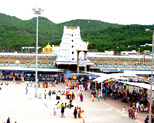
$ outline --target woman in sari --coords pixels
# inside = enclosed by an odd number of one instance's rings
[[[82,112],[80,106],[79,108],[78,117],[81,118],[81,114]]]
[[[83,99],[83,94],[81,92],[80,96],[80,100],[82,103]]]
[[[73,113],[75,120],[77,117],[77,111],[76,106]]]
[[[72,100],[75,99],[75,95],[72,91]]]
[[[95,98],[93,94],[91,95],[92,97],[92,101],[95,101]]]

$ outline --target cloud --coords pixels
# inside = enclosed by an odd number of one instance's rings
[[[35,16],[32,11],[32,8],[39,7],[40,7],[45,10],[42,14],[42,16],[46,17],[52,21],[56,23],[67,21],[74,19],[92,19],[99,20],[112,23],[127,24],[153,24],[154,22],[153,9],[154,1],[152,0],[100,0],[2,0],[0,6],[0,12],[3,13],[13,16],[15,16],[21,19],[25,20],[30,19]]]

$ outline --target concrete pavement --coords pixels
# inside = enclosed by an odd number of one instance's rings
[[[47,95],[47,99],[42,99],[34,98],[35,91],[35,87],[28,87],[28,93],[26,96],[25,91],[26,83],[21,83],[23,84],[9,84],[8,86],[4,85],[2,86],[2,90],[0,90],[0,122],[4,123],[9,116],[11,120],[11,123],[13,123],[17,120],[17,123],[52,123],[82,123],[82,119],[74,119],[73,115],[74,107],[70,109],[66,108],[65,113],[65,118],[61,118],[61,116],[60,109],[57,109],[57,114],[55,117],[53,114],[53,110],[57,102],[56,97],[56,95],[52,95],[50,100],[48,96]],[[86,123],[133,123],[138,122],[140,121],[129,119],[131,118],[126,117],[122,117],[121,113],[119,112],[111,106],[106,103],[106,105],[103,101],[97,102],[99,101],[92,102],[89,93],[83,91],[84,101],[82,102],[81,103],[79,97],[77,97],[77,89],[75,88],[76,89],[72,90],[75,94],[75,100],[73,100],[73,105],[81,107],[82,110],[84,110],[87,118],[85,118]],[[46,90],[58,90],[66,90],[65,85],[66,84],[61,83],[56,87],[42,88],[38,88],[38,94],[42,93],[43,94],[45,89]],[[65,96],[61,96],[60,104],[61,103],[68,103],[69,101]]]

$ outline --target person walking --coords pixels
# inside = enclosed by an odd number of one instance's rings
[[[67,106],[67,103],[65,103],[64,106],[65,110]]]
[[[148,123],[149,119],[149,116],[147,116],[144,121],[144,123]]]
[[[85,123],[85,120],[86,116],[84,111],[83,109],[81,114],[83,122],[84,123]]]
[[[132,108],[130,106],[128,109],[128,115],[130,119],[131,117]]]
[[[72,104],[71,99],[68,103],[68,108],[71,108],[72,106]]]
[[[137,119],[137,115],[138,113],[136,109],[135,110],[135,117],[133,118]]]
[[[98,95],[98,101],[100,101],[100,97],[101,97],[99,93]]]
[[[75,119],[77,118],[77,108],[75,107],[73,114]]]
[[[78,85],[77,90],[78,88],[78,92],[77,96],[80,96],[80,90]]]
[[[71,99],[71,90],[69,90],[69,98],[67,99]]]
[[[54,108],[54,115],[56,115],[56,108]]]
[[[10,123],[11,121],[10,122],[10,118],[9,116],[6,123]]]
[[[64,106],[63,103],[61,103],[60,108],[62,108]]]
[[[38,83],[38,88],[40,88],[40,83]]]
[[[64,112],[65,109],[64,104],[61,109],[61,118],[63,118],[64,117],[65,119]]]
[[[81,92],[80,97],[80,101],[83,102],[83,94]]]
[[[122,116],[125,117],[126,110],[125,107],[123,107],[122,112]]]
[[[48,95],[49,95],[49,99],[51,99],[51,90],[49,90]]]
[[[136,108],[134,107],[133,109],[134,119],[136,119],[136,114],[135,111],[136,113]]]
[[[78,117],[79,118],[81,118],[81,114],[82,112],[80,107],[79,106]]]
[[[106,100],[106,94],[104,92],[104,100]]]
[[[75,99],[75,95],[72,91],[72,100]]]
[[[26,94],[28,94],[28,88],[27,87],[25,88]]]
[[[94,94],[90,95],[92,96],[91,100],[94,101],[95,101],[95,99]]]
[[[46,98],[47,93],[45,89],[44,95],[44,99],[46,99]]]

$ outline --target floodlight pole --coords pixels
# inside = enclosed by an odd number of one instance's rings
[[[38,79],[38,19],[39,15],[45,10],[43,10],[40,8],[34,8],[36,9],[31,9],[35,12],[33,13],[37,15],[37,19],[36,32],[36,57],[35,70],[35,97],[37,97],[37,93]]]
[[[140,48],[138,48],[139,50],[139,66],[140,64]]]
[[[151,83],[150,96],[150,108],[149,119],[149,123],[151,123],[151,114],[152,110],[151,112],[152,106],[152,93],[153,79],[153,58],[154,46],[153,47],[154,43],[154,30],[152,31],[153,33],[152,46],[152,62],[151,75]]]
[[[153,59],[154,45],[154,30],[147,29],[144,31],[149,31],[153,32],[152,45],[152,60],[151,73],[151,80],[150,93],[150,103],[149,116],[149,123],[151,123],[151,115],[152,109],[151,111],[152,107],[152,93],[153,79]]]

